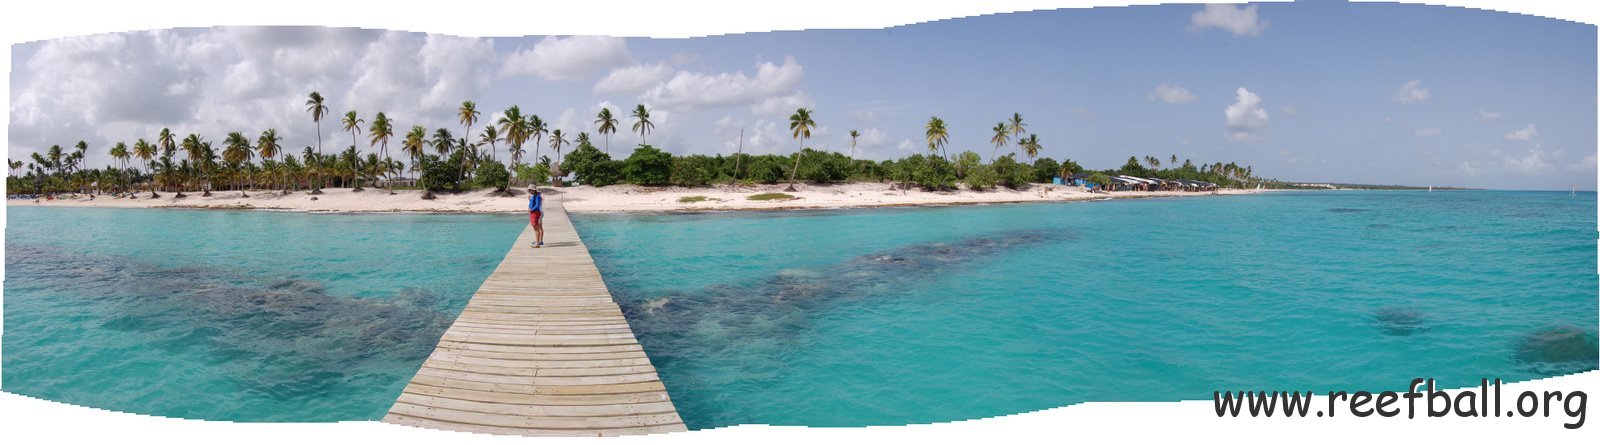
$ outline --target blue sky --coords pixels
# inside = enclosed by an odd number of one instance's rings
[[[743,128],[747,153],[789,153],[798,143],[789,136],[785,117],[801,105],[813,109],[819,126],[808,146],[849,152],[848,130],[865,132],[856,151],[880,160],[927,150],[921,126],[936,114],[951,127],[950,151],[973,150],[988,157],[990,128],[1017,111],[1044,143],[1043,156],[1073,159],[1090,168],[1115,167],[1132,155],[1252,164],[1259,175],[1291,180],[1536,189],[1594,188],[1596,181],[1596,34],[1593,26],[1521,15],[1434,6],[1317,2],[1242,6],[1174,5],[1062,10],[982,16],[876,30],[810,30],[685,39],[544,38],[467,38],[311,28],[207,29],[91,36],[17,45],[13,52],[10,154],[16,160],[49,145],[89,141],[99,165],[110,142],[153,136],[163,126],[220,140],[226,132],[277,128],[292,147],[314,144],[315,133],[301,105],[310,89],[322,91],[336,115],[354,107],[368,120],[380,109],[404,124],[461,130],[450,113],[461,100],[476,100],[486,119],[514,103],[570,132],[592,131],[595,111],[609,105],[622,117],[638,102],[653,108],[658,125],[649,142],[675,153],[732,153]],[[330,121],[323,128],[325,146],[343,148],[351,139]],[[621,154],[638,139],[625,131],[613,137],[613,153]]]

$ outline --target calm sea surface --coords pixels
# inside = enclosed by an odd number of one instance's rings
[[[518,217],[447,215],[311,215],[297,213],[9,207],[5,237],[3,391],[92,407],[174,417],[253,421],[327,421],[381,418],[467,300],[503,257],[526,220]]]
[[[748,423],[827,426],[920,423],[1019,413],[1082,402],[1205,399],[1216,389],[1399,389],[1414,377],[1438,377],[1448,386],[1471,386],[1483,377],[1523,380],[1596,368],[1596,195],[1519,192],[1314,192],[1207,198],[938,208],[681,215],[577,215],[573,219],[691,429]],[[178,417],[239,420],[323,421],[379,418],[526,222],[518,216],[316,215],[257,212],[11,208],[5,233],[4,391],[94,407]]]
[[[1158,401],[1206,399],[1216,389],[1401,390],[1413,377],[1433,377],[1452,387],[1474,386],[1482,377],[1525,380],[1597,367],[1596,195],[1522,192],[1303,192],[1230,197],[942,208],[685,215],[610,215],[577,217],[578,227],[691,429],[747,423],[798,425],[857,425],[923,423],[1018,413],[1088,401]]]

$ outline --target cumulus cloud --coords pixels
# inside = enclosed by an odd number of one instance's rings
[[[1258,18],[1258,5],[1241,6],[1222,4],[1208,4],[1200,11],[1194,13],[1191,17],[1190,31],[1201,31],[1207,28],[1216,28],[1228,31],[1237,36],[1258,36],[1271,23]]]
[[[1279,108],[1281,112],[1287,115],[1293,115],[1298,113],[1297,108],[1291,105],[1284,105]]]
[[[690,109],[750,105],[774,96],[792,94],[803,78],[803,67],[792,57],[786,57],[782,65],[765,62],[758,63],[756,72],[753,76],[740,72],[709,74],[685,71],[679,71],[668,80],[651,88],[642,95],[644,99],[663,107]]]
[[[1194,101],[1197,97],[1187,89],[1180,86],[1174,86],[1166,84],[1162,84],[1157,86],[1154,90],[1147,95],[1147,100],[1152,101],[1158,100],[1170,104],[1182,104]]]
[[[515,52],[506,57],[499,72],[500,77],[535,75],[546,80],[565,81],[586,80],[608,69],[630,63],[632,58],[624,40],[617,37],[587,36],[561,37],[551,36],[543,39],[531,48]]]
[[[1497,120],[1501,117],[1502,113],[1489,111],[1481,107],[1477,110],[1476,119],[1482,121],[1492,121]]]
[[[593,90],[594,94],[636,94],[658,84],[673,74],[675,70],[664,64],[655,64],[651,65],[636,65],[614,69],[604,78],[595,84]]]
[[[234,130],[252,136],[269,127],[278,130],[288,148],[317,145],[316,132],[302,104],[312,90],[324,94],[332,116],[356,108],[369,120],[372,112],[387,111],[404,125],[452,126],[451,112],[460,101],[472,99],[492,78],[494,55],[491,40],[368,30],[311,27],[230,27],[121,33],[38,42],[14,73],[11,128],[8,140],[11,150],[24,152],[83,140],[90,144],[89,165],[109,162],[103,149],[116,141],[151,140],[162,127],[216,141]],[[351,140],[325,121],[321,132],[325,147],[343,147]]]
[[[752,114],[770,116],[782,118],[790,115],[800,108],[815,108],[815,102],[809,95],[803,92],[796,92],[790,95],[769,97],[756,104],[752,105],[751,110]]]
[[[859,125],[874,125],[880,121],[880,116],[876,112],[869,110],[854,110],[851,114],[853,122]]]
[[[1591,154],[1577,162],[1568,166],[1568,170],[1582,172],[1595,171],[1597,167],[1597,162],[1596,155]]]
[[[493,60],[492,42],[484,39],[389,32],[367,46],[364,56],[355,63],[355,78],[344,101],[344,106],[373,113],[384,110],[393,117],[408,119],[413,123],[426,117],[445,119],[462,101],[469,100],[490,83],[490,77],[485,67]],[[334,114],[343,107],[333,103]]]
[[[1538,132],[1533,124],[1528,124],[1526,127],[1508,132],[1504,136],[1505,141],[1529,141],[1538,135]]]
[[[1422,128],[1424,129],[1419,129],[1414,132],[1415,135],[1421,137],[1430,137],[1437,136],[1443,133],[1441,129],[1435,128]]]
[[[858,149],[870,149],[887,147],[890,139],[887,133],[877,128],[870,128],[860,132],[857,142]]]
[[[1420,103],[1426,102],[1430,99],[1431,95],[1428,89],[1422,88],[1420,80],[1413,80],[1403,84],[1393,97],[1395,101],[1405,104]]]
[[[1507,155],[1502,158],[1504,165],[1509,169],[1519,171],[1526,174],[1536,174],[1544,172],[1548,170],[1550,166],[1548,162],[1546,154],[1542,149],[1536,148],[1529,150],[1526,155],[1520,157]]]
[[[1268,121],[1268,115],[1260,106],[1260,97],[1241,86],[1236,91],[1236,101],[1224,110],[1227,131],[1224,135],[1229,139],[1238,141],[1247,140],[1258,140],[1262,138],[1262,133],[1267,129]]]

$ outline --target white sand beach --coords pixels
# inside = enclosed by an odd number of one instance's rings
[[[1079,187],[1036,184],[1023,192],[1002,188],[984,191],[927,192],[893,190],[889,183],[852,183],[833,185],[799,185],[793,199],[749,200],[749,196],[764,193],[785,193],[786,184],[742,186],[722,185],[704,188],[652,187],[617,185],[600,188],[588,186],[541,188],[548,196],[560,201],[571,212],[656,212],[760,210],[961,205],[1036,202],[1056,202],[1159,197],[1194,197],[1259,193],[1255,190],[1221,190],[1214,194],[1207,192],[1133,192],[1087,193]],[[526,210],[526,191],[516,190],[516,197],[491,197],[488,189],[456,193],[439,193],[435,200],[423,200],[417,190],[401,190],[392,195],[381,189],[367,189],[358,193],[347,189],[325,189],[323,194],[314,196],[302,191],[285,195],[271,191],[249,191],[246,199],[237,191],[213,192],[210,198],[187,192],[185,198],[174,198],[175,193],[163,192],[160,198],[150,199],[148,192],[142,192],[137,199],[115,198],[110,195],[63,197],[53,200],[8,200],[6,205],[19,206],[125,208],[176,208],[361,213],[403,212],[490,213],[518,213]],[[705,197],[702,202],[679,202],[684,197]]]

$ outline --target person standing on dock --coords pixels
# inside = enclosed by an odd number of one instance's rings
[[[530,223],[536,233],[536,240],[532,245],[533,248],[541,248],[543,244],[542,211],[542,193],[535,187],[529,187],[529,203]]]

